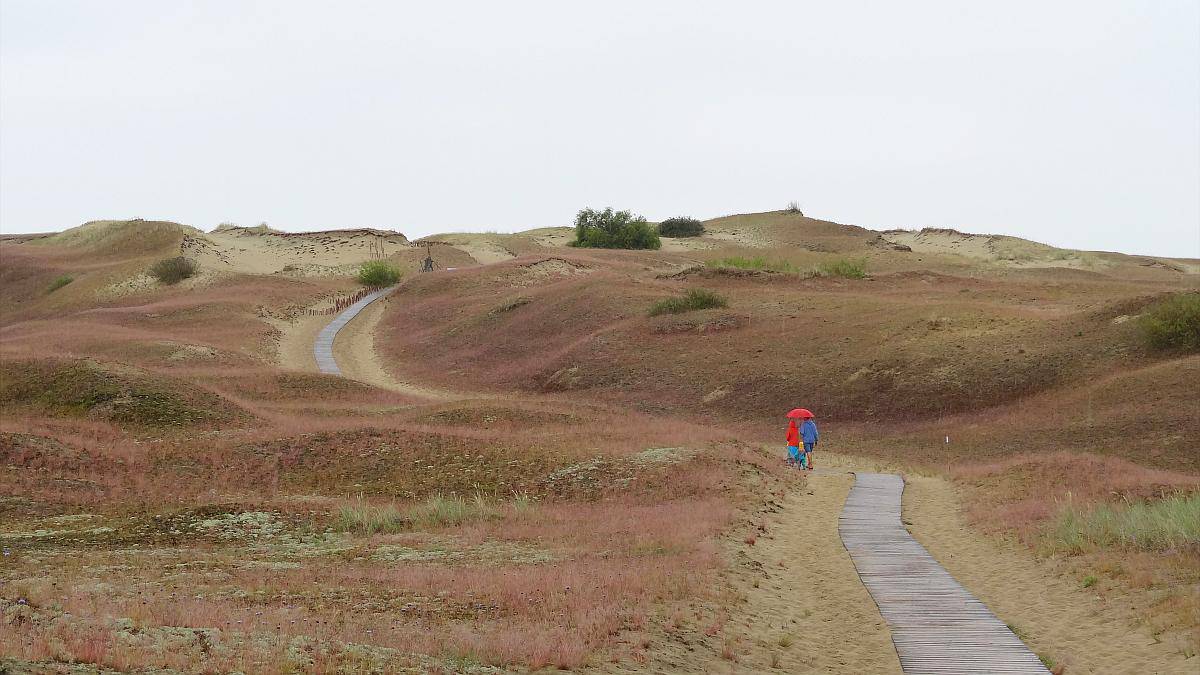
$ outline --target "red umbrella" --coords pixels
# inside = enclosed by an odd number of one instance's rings
[[[786,417],[793,419],[810,419],[814,417],[813,413],[807,409],[803,408],[796,408],[787,413]]]

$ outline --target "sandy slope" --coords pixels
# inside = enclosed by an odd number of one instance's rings
[[[1145,628],[1134,625],[1128,617],[1083,588],[1078,580],[1055,573],[1049,562],[1037,560],[1026,548],[993,540],[971,530],[964,521],[953,486],[941,478],[908,476],[904,497],[904,518],[911,523],[910,531],[958,581],[978,597],[1002,620],[1014,627],[1035,652],[1067,667],[1066,673],[1192,673],[1200,672],[1200,661],[1183,659],[1174,645],[1156,641]]]

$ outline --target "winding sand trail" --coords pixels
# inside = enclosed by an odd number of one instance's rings
[[[338,329],[331,351],[333,357],[340,366],[341,375],[369,384],[401,393],[435,401],[448,401],[468,398],[464,393],[429,387],[399,380],[385,369],[375,347],[376,329],[386,310],[387,303],[393,300],[386,294],[366,304]],[[481,398],[471,394],[470,398]]]

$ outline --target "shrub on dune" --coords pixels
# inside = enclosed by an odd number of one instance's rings
[[[673,217],[661,222],[658,227],[658,232],[661,236],[672,237],[688,237],[699,236],[703,234],[705,230],[701,222],[695,218],[687,217]]]
[[[702,289],[691,289],[685,296],[664,299],[653,304],[649,313],[652,317],[663,314],[675,314],[704,309],[727,307],[729,302],[723,297],[710,291]]]
[[[395,266],[385,261],[376,260],[363,263],[358,271],[357,279],[361,284],[371,287],[381,287],[393,285],[399,281],[403,273]]]
[[[568,244],[572,247],[622,249],[644,249],[657,250],[662,246],[659,235],[642,216],[635,216],[629,211],[614,212],[612,208],[598,211],[588,208],[578,212],[575,221],[576,239]]]
[[[150,275],[162,283],[169,285],[175,284],[194,275],[198,268],[194,261],[181,255],[157,261],[150,269]]]
[[[1139,328],[1146,343],[1155,349],[1180,349],[1190,351],[1200,351],[1200,293],[1188,292],[1173,295],[1150,306],[1139,320]]]
[[[72,276],[68,275],[62,275],[57,278],[49,285],[47,293],[51,293],[73,282],[74,280]]]

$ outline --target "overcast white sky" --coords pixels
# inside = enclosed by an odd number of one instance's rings
[[[778,209],[797,199],[809,215],[876,228],[937,226],[1015,235],[1075,248],[1200,257],[1200,0],[1038,2],[388,2],[112,1],[0,0],[0,230],[7,233],[64,229],[90,219],[137,217],[175,220],[208,229],[223,221],[296,230],[367,226],[399,229],[412,237],[456,229],[513,230],[568,223],[583,206],[627,208],[656,220],[678,214],[700,217]]]

